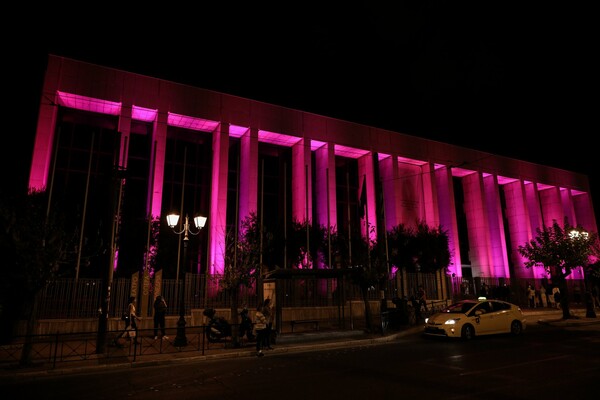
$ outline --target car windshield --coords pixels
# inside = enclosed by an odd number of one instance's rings
[[[473,307],[476,303],[470,302],[462,302],[460,303],[456,303],[449,306],[445,309],[444,308],[444,312],[449,313],[465,313]]]

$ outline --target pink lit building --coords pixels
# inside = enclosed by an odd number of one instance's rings
[[[516,249],[534,236],[536,229],[567,217],[570,223],[597,232],[588,179],[584,175],[331,118],[60,57],[50,55],[43,87],[29,183],[31,189],[51,189],[53,202],[65,202],[74,212],[74,220],[85,221],[86,243],[93,248],[94,233],[118,239],[111,252],[116,270],[143,270],[155,240],[147,226],[158,221],[165,226],[165,216],[172,211],[191,217],[199,213],[207,217],[207,225],[191,243],[189,264],[183,265],[183,271],[219,274],[223,269],[223,254],[226,231],[254,211],[273,232],[295,219],[338,229],[384,223],[387,230],[401,223],[411,225],[420,220],[449,232],[452,263],[447,273],[455,276],[541,278],[544,270],[526,269]],[[176,249],[177,237],[160,238],[159,252]],[[175,277],[173,261],[156,256],[160,268]],[[362,217],[358,209],[364,184],[367,210]],[[290,267],[284,258],[270,261],[281,267]],[[115,210],[119,210],[117,223],[113,225]],[[583,279],[580,270],[572,278]],[[386,210],[382,219],[377,208]]]

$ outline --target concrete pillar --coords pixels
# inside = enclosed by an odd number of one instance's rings
[[[259,170],[258,159],[258,130],[255,128],[251,128],[241,137],[240,156],[240,171],[239,216],[239,228],[241,228],[241,222],[252,212],[257,213],[258,209],[258,174]]]
[[[207,222],[209,233],[209,255],[210,265],[207,266],[211,274],[221,274],[224,272],[225,258],[225,251],[227,200],[228,165],[229,145],[229,125],[226,123],[221,123],[220,127],[213,133],[212,147],[213,153],[211,200],[211,205],[210,216]]]
[[[491,261],[490,270],[490,276],[497,277],[508,277],[510,276],[504,226],[500,196],[500,190],[497,175],[490,175],[483,176],[484,191],[490,239],[490,257]]]
[[[449,243],[449,248],[451,253],[452,263],[448,269],[448,273],[457,277],[462,277],[462,264],[460,252],[460,244],[458,231],[458,227],[453,181],[451,170],[449,167],[435,169],[435,184],[436,188],[438,205],[440,222],[440,226],[448,233]]]
[[[527,203],[526,186],[522,180],[516,180],[513,182],[502,185],[505,199],[506,215],[510,240],[510,246],[512,250],[510,257],[513,268],[513,277],[521,279],[529,279],[533,278],[533,270],[525,268],[524,264],[525,260],[518,252],[518,247],[523,245],[533,237],[530,213],[530,209]]]
[[[480,173],[476,172],[461,178],[464,192],[464,210],[466,215],[469,244],[469,256],[471,263],[473,277],[487,277],[491,276],[491,267],[492,263],[490,251],[490,234],[487,205],[486,206],[483,179]]]
[[[334,228],[334,231],[337,230],[337,212],[336,189],[335,152],[334,144],[328,143],[315,151],[316,163],[316,169],[315,173],[316,179],[315,186],[316,194],[316,211],[317,223],[322,226]]]

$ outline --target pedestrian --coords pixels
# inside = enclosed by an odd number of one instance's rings
[[[267,325],[265,335],[265,339],[264,348],[272,350],[271,343],[273,328],[272,330],[273,324],[273,310],[270,298],[266,298],[263,304],[262,313],[266,319],[266,323]]]
[[[580,285],[575,285],[574,290],[574,296],[573,294],[574,301],[577,305],[581,304],[582,300],[582,293]]]
[[[540,294],[541,307],[545,308],[548,307],[548,302],[546,289],[544,285],[541,285],[539,292]]]
[[[600,293],[599,295],[600,290],[598,286],[598,284],[595,284],[592,289],[591,294],[592,292],[593,307],[599,307],[600,309],[600,297],[599,299]]]
[[[527,287],[527,291],[529,302],[529,307],[531,308],[535,308],[536,306],[535,298],[536,296],[535,290],[532,285],[528,285]]]
[[[547,294],[547,296],[548,306],[551,308],[555,308],[556,306],[556,304],[554,294],[552,290]]]
[[[552,295],[553,293],[556,308],[560,308],[560,289],[557,287],[559,286],[554,286],[552,290]]]
[[[157,340],[158,338],[158,330],[160,329],[162,336],[162,340],[166,340],[170,339],[166,335],[166,317],[167,305],[165,300],[163,296],[159,295],[158,294],[153,305],[154,311],[154,339]]]
[[[141,319],[137,316],[136,309],[136,300],[135,296],[129,296],[129,302],[126,314],[126,323],[125,328],[115,339],[115,344],[119,346],[118,339],[122,338],[129,339],[134,338],[136,344],[140,342],[137,340],[138,328],[138,323]]]
[[[267,329],[267,321],[266,317],[262,314],[263,305],[259,304],[257,307],[254,319],[254,328],[256,332],[256,348],[257,356],[260,357],[264,356],[262,349],[265,342],[265,336]]]
[[[487,286],[485,282],[483,282],[480,289],[480,297],[487,298],[488,296],[488,290]]]
[[[417,296],[419,312],[422,307],[426,313],[428,311],[426,303],[427,298],[425,289],[424,289],[422,285],[420,285],[419,287],[418,285]]]

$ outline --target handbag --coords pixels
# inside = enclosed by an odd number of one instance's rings
[[[127,313],[123,313],[121,317],[122,322],[123,321],[127,321],[129,318],[129,314]]]

